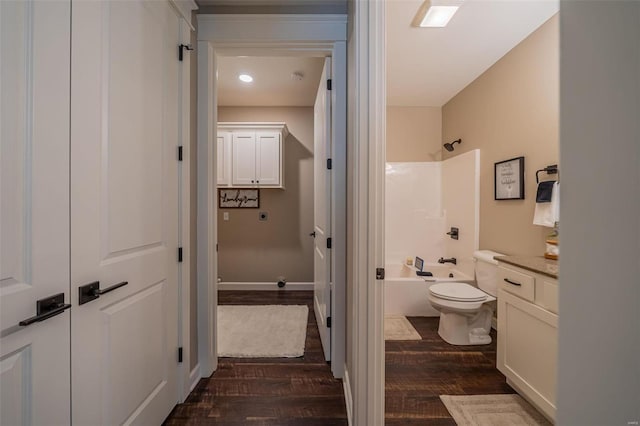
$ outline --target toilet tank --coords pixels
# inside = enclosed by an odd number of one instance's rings
[[[499,256],[503,256],[503,254],[488,250],[480,250],[474,252],[475,272],[478,287],[485,292],[493,296],[497,296],[498,279],[497,274],[497,268],[498,262],[493,258]]]

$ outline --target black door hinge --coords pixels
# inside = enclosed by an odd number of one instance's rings
[[[328,328],[331,328],[331,317],[327,317],[326,322]]]
[[[376,280],[384,280],[385,278],[385,268],[376,268]]]
[[[178,50],[179,54],[178,55],[179,61],[183,61],[183,52],[186,48],[187,51],[191,51],[195,49],[190,45],[181,44],[178,46]]]
[[[178,161],[183,161],[183,146],[178,146]]]
[[[183,260],[183,249],[184,248],[180,247],[178,249],[178,261],[180,264]]]
[[[181,363],[183,362],[183,349],[184,348],[180,347],[178,349],[178,362]]]
[[[332,90],[332,79],[328,79],[327,82],[327,90]]]
[[[332,247],[332,238],[327,238],[326,242],[327,246],[327,249],[331,249]]]
[[[216,252],[220,251],[219,250],[218,243],[216,243]]]
[[[332,159],[330,158],[328,159],[327,160],[327,168],[328,170],[332,170]]]

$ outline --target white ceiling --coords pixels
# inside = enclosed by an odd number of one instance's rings
[[[313,106],[319,85],[325,58],[313,57],[239,57],[223,56],[218,58],[218,105],[223,106]],[[243,83],[238,78],[238,74],[250,74],[254,79],[252,83]],[[302,81],[293,80],[290,75],[295,72],[301,72],[304,76]]]
[[[423,0],[387,0],[387,104],[394,106],[442,106],[558,11],[558,0],[465,0],[446,28],[415,28],[410,25]]]

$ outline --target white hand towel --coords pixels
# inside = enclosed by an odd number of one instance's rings
[[[551,201],[547,203],[536,203],[534,215],[533,224],[548,227],[555,227],[555,222],[559,222],[559,184],[557,181],[553,186]]]

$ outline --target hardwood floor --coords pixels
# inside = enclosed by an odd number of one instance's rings
[[[324,360],[320,339],[313,310],[313,291],[220,291],[218,295],[220,304],[230,305],[305,304],[309,307],[305,353],[302,358],[271,358],[267,359],[233,358],[219,358],[218,368],[211,378],[202,379],[185,402],[177,406],[166,420],[164,425],[201,425],[320,426],[347,425],[347,420],[342,381],[333,378],[329,365]]]
[[[421,341],[386,341],[385,422],[386,426],[441,425],[456,425],[446,408],[439,398],[442,394],[456,395],[502,394],[515,392],[506,382],[506,378],[496,369],[496,332],[492,330],[491,335],[493,340],[491,344],[479,346],[454,346],[442,341],[437,332],[439,318],[415,317],[407,317],[422,337]]]

